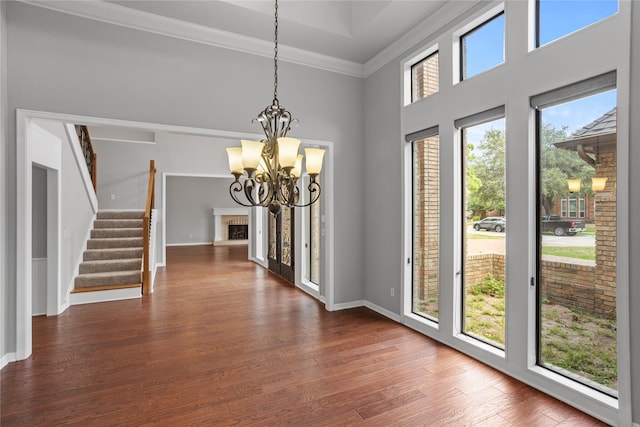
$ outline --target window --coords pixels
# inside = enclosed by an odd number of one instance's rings
[[[568,197],[568,220],[553,227],[563,227],[564,233],[549,234],[543,220],[538,222],[538,364],[548,369],[610,395],[617,396],[617,375],[616,272],[617,260],[616,237],[616,193],[617,165],[616,90],[610,90],[591,96],[599,88],[594,84],[581,98],[578,86],[573,94],[571,87],[559,90],[560,100],[548,99],[548,104],[538,108],[538,199],[540,203],[539,215],[554,215],[554,198],[568,190],[566,179],[579,180],[580,188]],[[587,225],[581,218],[585,218],[585,195],[589,195],[595,199],[594,226]],[[607,178],[603,189],[593,183],[594,176]]]
[[[564,197],[562,200],[561,198],[561,217],[563,218],[567,217],[567,201]]]
[[[413,282],[412,291],[412,312],[437,322],[438,316],[439,292],[439,254],[440,180],[439,136],[436,134],[419,140],[412,143],[413,177]]]
[[[501,118],[478,124],[472,124],[477,121],[471,118],[469,126],[464,126],[465,119],[456,122],[461,125],[462,161],[463,231],[462,254],[462,332],[470,336],[493,346],[504,349],[505,339],[505,237],[507,226],[505,215],[505,119]]]
[[[577,216],[577,199],[575,195],[570,195],[569,198],[569,212],[568,216],[571,218],[576,218]]]
[[[618,0],[537,0],[537,46],[541,46],[601,20],[618,12]]]
[[[411,67],[411,102],[415,102],[439,91],[439,53],[436,51]]]
[[[504,52],[504,30],[505,26],[504,13],[501,13],[491,19],[461,36],[460,41],[460,55],[461,61],[460,80],[464,80],[503,63],[505,59]]]

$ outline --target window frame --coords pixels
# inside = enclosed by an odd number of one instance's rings
[[[629,176],[629,65],[630,39],[618,37],[631,29],[631,5],[620,1],[618,14],[607,18],[568,37],[555,41],[552,48],[535,49],[534,42],[533,0],[525,2],[512,2],[475,4],[443,27],[424,29],[421,39],[424,43],[415,45],[414,52],[420,51],[423,46],[439,44],[441,81],[439,96],[425,99],[410,105],[405,101],[401,112],[399,142],[406,135],[426,126],[440,125],[441,164],[453,165],[447,170],[443,170],[441,193],[441,270],[440,323],[436,325],[418,321],[407,313],[411,252],[409,172],[411,166],[406,145],[402,146],[403,187],[402,252],[397,261],[402,264],[403,296],[400,315],[391,314],[392,318],[432,338],[525,382],[609,423],[631,420],[630,361],[619,360],[619,399],[613,399],[535,365],[535,320],[534,282],[537,276],[532,246],[536,235],[536,225],[531,216],[535,209],[536,180],[534,176],[536,157],[534,142],[536,125],[535,108],[525,107],[532,96],[584,78],[619,69],[617,85],[619,95],[618,116],[619,129],[618,180],[627,184]],[[454,259],[455,249],[461,231],[457,220],[451,223],[452,214],[459,212],[459,197],[452,192],[457,186],[458,135],[452,123],[457,117],[504,103],[507,107],[507,138],[519,147],[507,153],[507,161],[512,160],[507,175],[507,201],[512,207],[512,236],[507,238],[507,247],[520,247],[525,241],[529,249],[522,251],[512,250],[514,254],[507,268],[507,275],[523,285],[513,287],[510,299],[512,303],[506,314],[517,319],[507,330],[507,357],[497,355],[489,349],[482,349],[461,338],[453,309],[457,310],[459,271]],[[506,47],[505,63],[482,73],[481,77],[459,85],[459,36],[500,11],[505,9]],[[543,72],[565,53],[573,53],[578,46],[604,54],[600,61],[562,61],[562,73],[551,74]],[[619,200],[618,242],[619,256],[629,257],[629,216],[627,200]],[[630,347],[629,334],[629,307],[624,306],[619,309],[619,346],[628,352]],[[629,300],[629,259],[619,259],[619,300]],[[529,79],[515,84],[513,77],[524,68],[530,71]],[[398,72],[405,73],[408,60],[417,55],[410,54],[398,64]]]
[[[408,106],[410,105],[432,97],[440,92],[441,78],[442,74],[439,66],[439,91],[430,96],[422,98],[416,101],[412,101],[412,67],[424,59],[439,51],[439,44],[436,43],[419,52],[403,62],[403,106]],[[439,65],[440,63],[440,57],[439,59]]]
[[[458,41],[459,45],[458,52],[459,56],[458,61],[458,72],[459,70],[458,82],[461,82],[482,74],[505,63],[506,59],[505,42],[506,44],[506,16],[503,7],[499,12],[491,16],[464,33],[458,36]],[[463,39],[474,32],[478,30],[495,19],[499,18],[501,16],[505,16],[505,24],[503,30],[503,61],[477,73],[471,76],[464,78],[464,66],[465,62],[464,51],[464,46]]]
[[[411,87],[410,102],[414,103],[426,98],[434,95],[439,92],[440,78],[440,70],[439,65],[437,70],[438,78],[438,89],[432,93],[421,97],[417,99],[414,99],[414,89],[413,82],[414,84],[413,73],[415,68],[420,64],[427,61],[437,55],[438,57],[438,65],[440,60],[439,55],[439,51],[435,50],[413,64],[412,64],[410,68],[411,78]]]
[[[620,13],[620,0],[617,1],[618,5],[618,9],[616,13],[606,16],[590,23],[577,29],[571,31],[559,37],[549,41],[543,44],[540,43],[540,17],[541,19],[540,10],[540,0],[531,0],[534,4],[533,8],[535,12],[534,15],[534,45],[532,50],[538,49],[545,46],[552,44],[558,41],[566,38],[576,33],[584,30],[605,20],[609,19],[614,16]]]

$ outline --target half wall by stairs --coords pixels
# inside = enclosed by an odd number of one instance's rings
[[[128,294],[136,297],[140,295],[141,289],[141,274],[143,251],[143,223],[144,211],[99,211],[92,230],[79,269],[79,274],[75,279],[72,298],[76,300],[89,300],[85,302],[94,302],[120,298],[112,298],[106,297],[106,292],[129,289]],[[90,297],[88,295],[78,298],[79,293],[100,293],[107,298],[102,298],[97,295]],[[130,292],[137,289],[137,293]]]

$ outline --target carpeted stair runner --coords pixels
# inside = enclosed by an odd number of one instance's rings
[[[141,267],[143,252],[143,211],[99,211],[90,238],[87,242],[87,249],[84,253],[82,262],[79,268],[79,274],[75,279],[75,287],[74,292],[83,292],[97,290],[114,289],[141,285]]]

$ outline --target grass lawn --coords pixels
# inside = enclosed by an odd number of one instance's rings
[[[552,255],[570,258],[575,258],[589,260],[595,260],[595,246],[544,246],[542,249],[542,255]]]
[[[544,303],[541,307],[541,355],[542,363],[596,382],[617,391],[617,353],[615,320],[603,318],[559,305]],[[478,283],[467,291],[465,300],[464,325],[466,333],[498,347],[504,348],[505,336],[505,310],[504,283],[489,277],[485,281]],[[437,317],[437,299],[429,301],[421,301],[413,307],[417,311]]]

